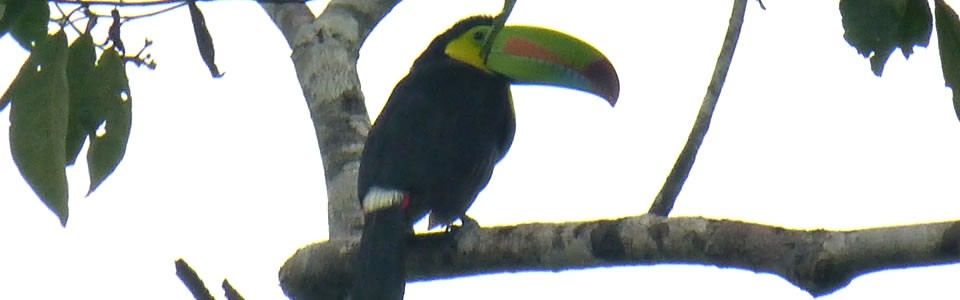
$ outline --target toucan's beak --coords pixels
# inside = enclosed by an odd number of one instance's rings
[[[507,26],[495,36],[492,49],[485,62],[485,68],[510,78],[515,83],[543,84],[570,88],[588,92],[599,96],[607,100],[611,106],[615,105],[619,95],[619,80],[616,70],[610,62],[602,53],[585,42],[574,37],[557,31],[544,28],[525,26]]]

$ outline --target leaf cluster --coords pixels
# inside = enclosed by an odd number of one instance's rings
[[[928,0],[841,0],[839,7],[842,18],[842,25],[845,30],[844,39],[869,61],[874,75],[881,76],[886,61],[896,48],[900,48],[903,55],[907,58],[912,54],[914,46],[927,46],[934,26],[936,27],[941,65],[946,86],[952,88],[955,111],[960,119],[960,43],[960,20],[954,10],[943,0],[934,0],[934,10],[931,14]]]
[[[23,177],[42,201],[56,214],[64,227],[68,218],[68,186],[65,168],[74,164],[89,140],[86,155],[90,184],[87,195],[95,191],[117,167],[124,156],[132,122],[131,94],[125,67],[126,61],[154,68],[155,64],[144,50],[153,43],[147,39],[139,53],[128,56],[120,32],[123,24],[132,19],[154,15],[188,5],[201,56],[215,78],[223,75],[214,63],[213,43],[203,15],[195,1],[165,2],[171,6],[149,14],[137,16],[123,16],[117,8],[123,3],[117,3],[109,15],[94,13],[89,6],[102,3],[70,2],[77,5],[68,13],[64,12],[57,1],[39,0],[0,0],[0,37],[10,34],[30,55],[21,67],[19,73],[0,99],[0,111],[11,106],[10,140],[13,158]],[[110,18],[105,42],[98,44],[91,33],[99,18]],[[65,30],[71,28],[80,35],[70,43]],[[48,25],[55,21],[61,29],[48,36]],[[50,13],[53,8],[63,16],[55,20]],[[85,19],[86,26],[75,25]]]
[[[131,96],[123,59],[118,51],[112,47],[103,51],[97,60],[95,43],[89,34],[83,34],[68,45],[66,33],[62,29],[52,35],[46,35],[32,42],[31,54],[21,67],[18,74],[0,100],[0,110],[10,103],[10,141],[13,158],[22,175],[37,195],[59,218],[65,226],[68,216],[68,193],[65,167],[74,164],[88,138],[90,143],[86,154],[90,179],[89,192],[93,192],[116,167],[124,155],[132,121]]]

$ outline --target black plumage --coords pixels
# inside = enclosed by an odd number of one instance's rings
[[[409,206],[396,206],[365,213],[365,223],[352,299],[401,299],[403,294],[404,240],[411,231],[412,223],[430,213],[431,225],[447,225],[461,217],[490,179],[495,165],[509,150],[515,131],[515,119],[510,93],[510,82],[508,78],[449,57],[443,52],[450,42],[475,26],[493,24],[490,17],[472,17],[458,23],[435,39],[414,63],[408,75],[398,83],[369,133],[359,168],[358,195],[362,202],[373,187],[403,192]]]

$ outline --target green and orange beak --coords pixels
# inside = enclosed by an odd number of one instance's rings
[[[448,56],[470,64],[481,69],[501,74],[515,83],[538,84],[564,87],[588,92],[606,99],[612,107],[619,97],[619,80],[615,69],[608,59],[598,50],[586,43],[572,36],[550,29],[527,26],[506,26],[494,38],[492,48],[486,60],[480,57],[481,48],[491,28],[490,26],[476,26],[448,44],[445,51]]]

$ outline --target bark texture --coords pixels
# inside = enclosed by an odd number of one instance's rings
[[[313,121],[323,162],[327,190],[329,233],[331,239],[344,238],[359,235],[362,228],[362,216],[356,194],[356,184],[359,159],[370,123],[356,68],[360,46],[376,25],[399,0],[370,0],[364,1],[332,0],[322,14],[314,20],[306,5],[302,3],[280,4],[262,4],[265,10],[284,35],[292,50],[292,60]]]
[[[856,276],[884,269],[933,265],[960,262],[960,221],[900,226],[848,231],[798,230],[727,220],[715,220],[696,217],[668,218],[645,215],[620,219],[551,224],[539,223],[500,227],[466,229],[445,234],[420,235],[411,240],[407,265],[408,281],[430,280],[490,273],[534,271],[562,271],[588,268],[682,263],[730,267],[778,275],[814,296],[828,294],[845,286]],[[351,281],[354,251],[359,239],[341,239],[309,245],[297,251],[283,266],[280,273],[281,287],[291,299],[344,299],[344,291]]]

